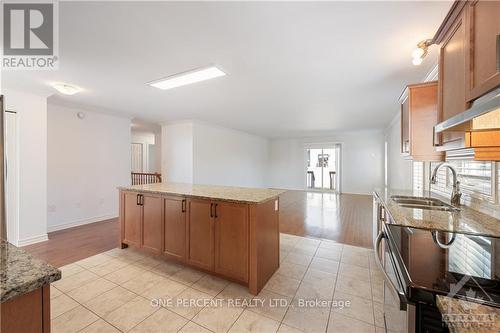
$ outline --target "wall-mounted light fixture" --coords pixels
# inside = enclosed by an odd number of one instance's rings
[[[422,41],[417,44],[417,48],[412,52],[412,61],[413,65],[420,65],[427,54],[428,52],[428,47],[433,44],[431,39],[427,39]]]

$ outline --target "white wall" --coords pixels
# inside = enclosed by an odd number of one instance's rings
[[[84,110],[80,108],[49,103],[48,108],[48,221],[49,232],[77,225],[94,222],[118,216],[118,195],[117,186],[130,184],[130,134],[130,119]],[[81,111],[85,113],[85,119],[79,119],[76,114]]]
[[[177,123],[170,123],[162,126],[162,174],[165,181],[205,184],[252,187],[261,187],[266,186],[266,175],[268,156],[268,140],[257,136],[234,130],[197,122],[186,121]]]
[[[269,177],[267,182],[270,187],[289,189],[305,189],[306,184],[305,169],[305,149],[308,145],[315,144],[341,143],[341,168],[340,172],[341,192],[349,193],[371,194],[374,188],[383,186],[384,180],[384,139],[382,131],[370,131],[343,132],[321,137],[303,138],[279,139],[271,140],[269,152]]]
[[[194,143],[193,156],[193,170],[194,174],[193,181],[198,184],[208,184],[249,187],[266,187],[266,174],[268,162],[268,140],[264,138],[239,131],[197,122],[193,124]]]
[[[9,239],[14,245],[21,246],[45,240],[47,239],[47,124],[47,101],[46,96],[39,96],[12,90],[5,89],[1,91],[5,96],[6,109],[17,112],[18,181],[18,222],[17,239]]]
[[[385,139],[388,145],[387,164],[388,187],[396,189],[411,189],[412,185],[412,162],[408,160],[405,160],[401,154],[401,119],[399,111],[385,131]]]
[[[162,142],[161,147],[162,169],[162,181],[189,183],[193,183],[193,126],[192,122],[180,122],[178,123],[166,124],[162,126],[162,131],[161,138]]]

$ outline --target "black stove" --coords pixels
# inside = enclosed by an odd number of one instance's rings
[[[408,299],[414,302],[432,302],[436,294],[459,298],[500,308],[500,238],[456,233],[440,232],[387,224],[385,228],[389,240],[388,244],[398,265],[398,270],[401,274]]]

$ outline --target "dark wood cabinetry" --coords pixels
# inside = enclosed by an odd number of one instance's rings
[[[435,150],[433,139],[433,126],[438,123],[437,92],[437,82],[426,82],[428,83],[415,84],[407,86],[400,99],[401,105],[401,127],[402,131],[401,140],[401,148],[403,155],[416,161],[440,161],[444,159],[444,154]]]
[[[187,236],[187,262],[195,266],[208,270],[213,270],[214,266],[214,211],[212,202],[210,200],[194,199],[188,199]]]
[[[214,202],[215,230],[215,272],[243,282],[248,282],[248,230],[249,226],[248,219],[248,205],[226,202]]]
[[[185,259],[186,251],[186,214],[187,200],[182,197],[166,197],[164,203],[164,220],[165,224],[164,231],[164,254],[175,259],[183,261]]]

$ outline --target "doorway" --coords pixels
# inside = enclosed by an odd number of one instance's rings
[[[340,192],[340,144],[339,144],[320,147],[306,147],[305,151],[306,155],[306,188],[309,190],[325,191]]]

